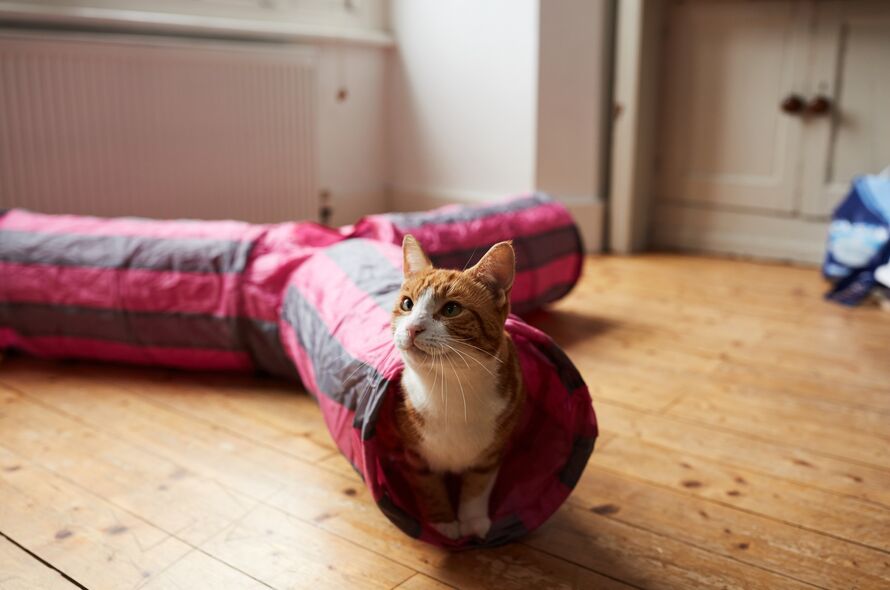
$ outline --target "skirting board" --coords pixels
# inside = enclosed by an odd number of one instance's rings
[[[819,264],[823,259],[828,222],[789,217],[780,217],[675,204],[661,204],[654,207],[651,223],[651,245],[656,248],[748,256],[756,258],[808,264]]]
[[[471,204],[504,198],[505,194],[473,194],[454,191],[439,191],[417,190],[390,187],[388,205],[389,210],[402,212],[426,210],[450,204]],[[580,229],[586,250],[589,254],[603,252],[605,203],[601,200],[592,198],[562,198],[555,196],[560,202],[568,208]]]

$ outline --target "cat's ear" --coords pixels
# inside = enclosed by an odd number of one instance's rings
[[[404,236],[402,248],[403,248],[403,270],[405,279],[421,271],[433,268],[432,264],[427,256],[422,249],[418,241],[412,235],[408,234]]]
[[[512,287],[515,273],[515,254],[511,242],[507,241],[493,245],[476,265],[468,271],[488,285],[507,294]]]

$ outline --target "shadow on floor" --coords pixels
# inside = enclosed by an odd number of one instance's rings
[[[485,587],[562,588],[597,588],[607,586],[609,582],[607,578],[645,582],[644,578],[632,569],[631,557],[614,534],[614,525],[610,526],[606,518],[592,514],[581,522],[567,510],[561,509],[539,529],[517,542],[491,549],[477,549],[443,555],[434,576],[460,587],[481,586]]]
[[[538,310],[525,315],[524,318],[528,323],[550,335],[559,346],[565,348],[577,343],[599,337],[604,334],[619,327],[618,323],[598,317],[566,310]]]

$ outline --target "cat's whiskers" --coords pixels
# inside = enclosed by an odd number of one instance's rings
[[[363,388],[359,392],[356,399],[357,404],[362,403],[365,397],[372,392],[374,383],[370,375],[367,375]],[[379,365],[386,365],[387,361],[391,360],[392,354],[397,350],[394,348],[388,348],[383,351],[382,356],[376,360],[371,361],[376,364],[379,361]],[[343,383],[348,383],[352,376],[360,369],[364,366],[370,367],[376,371],[376,367],[369,363],[358,359],[354,359],[358,365]]]
[[[356,363],[355,369],[349,374],[345,380],[347,382],[364,366],[375,368],[373,365],[355,357],[350,351],[344,349],[344,352],[336,357],[336,361],[339,362],[348,358]],[[384,347],[382,353],[382,355],[379,360],[381,364],[385,361],[387,361],[394,351],[394,349],[390,347]],[[371,359],[374,364],[378,363],[378,359]]]
[[[473,345],[469,344],[464,340],[452,339],[452,341],[457,344],[470,347],[479,351],[494,359],[499,363],[503,364],[503,362],[500,358],[493,354],[483,349]]]
[[[350,373],[344,381],[344,383],[348,383],[352,378],[362,367],[367,366],[371,366],[365,362],[358,359],[354,359],[357,364],[356,368]]]
[[[350,358],[357,361],[362,362],[355,358],[351,352],[347,350],[344,349],[342,354],[337,355],[335,358],[336,361],[342,361],[345,359]]]
[[[469,364],[466,359],[467,356],[470,356],[462,353],[453,347],[447,344],[443,344],[447,347],[452,351],[459,356],[459,357],[465,364],[468,369],[470,369],[471,368]],[[489,370],[489,374],[491,374],[490,372]],[[484,365],[483,368],[485,368]]]
[[[466,359],[462,353],[446,343],[442,344],[447,347],[459,356],[469,370],[470,366],[469,363],[467,363]]]
[[[475,362],[481,367],[490,375],[493,377],[496,377],[494,373],[480,361],[477,359],[470,353],[466,353],[466,356]],[[464,355],[455,349],[452,349],[456,352],[463,358]],[[459,344],[460,343],[454,343]]]
[[[468,423],[467,403],[466,398],[459,375],[449,357],[445,356],[451,366],[454,375],[458,382],[463,402],[463,406],[464,412],[465,423]],[[447,410],[446,415],[447,417]]]
[[[444,363],[442,359],[444,355],[440,354],[439,357],[439,361],[442,373],[442,397],[444,401],[445,423],[445,427],[447,430],[448,422],[448,404],[447,381],[445,378],[444,371]]]
[[[435,355],[431,355],[431,364],[433,368],[434,378],[433,385],[432,383],[431,390],[435,392],[436,385],[438,381],[439,372],[435,370],[435,363],[437,359]]]
[[[478,246],[476,246],[467,261],[462,269],[462,271],[466,270],[470,263],[473,259],[478,249]]]

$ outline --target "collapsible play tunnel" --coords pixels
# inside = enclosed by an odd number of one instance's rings
[[[443,546],[456,547],[479,544],[475,539],[451,541],[435,532],[420,518],[421,510],[406,477],[409,468],[393,423],[394,400],[400,395],[399,381],[403,364],[391,338],[390,318],[402,279],[400,248],[384,242],[357,239],[341,242],[314,255],[295,273],[286,290],[279,328],[288,356],[294,360],[305,385],[317,398],[327,425],[339,448],[363,477],[382,511],[405,533]],[[508,448],[491,497],[490,512],[493,525],[484,545],[502,544],[538,527],[563,503],[580,476],[593,449],[597,431],[589,393],[577,370],[550,338],[512,315],[505,326],[516,346],[527,392],[526,409]]]
[[[0,348],[13,348],[44,357],[85,358],[195,369],[264,371],[301,380],[318,401],[333,439],[364,479],[382,511],[407,534],[447,547],[502,544],[537,527],[561,505],[582,473],[596,438],[596,423],[588,391],[573,364],[547,336],[511,315],[506,327],[516,345],[528,394],[524,415],[508,447],[491,499],[492,530],[485,540],[447,540],[426,525],[404,474],[407,467],[391,419],[402,364],[392,342],[389,320],[401,279],[401,253],[396,244],[406,232],[416,235],[437,265],[461,267],[473,264],[495,242],[512,238],[517,252],[517,277],[512,300],[519,309],[529,310],[564,295],[579,279],[582,250],[577,230],[565,209],[540,194],[477,208],[447,208],[427,213],[372,216],[338,231],[309,222],[259,226],[235,222],[162,221],[55,216],[13,210],[0,217]]]

